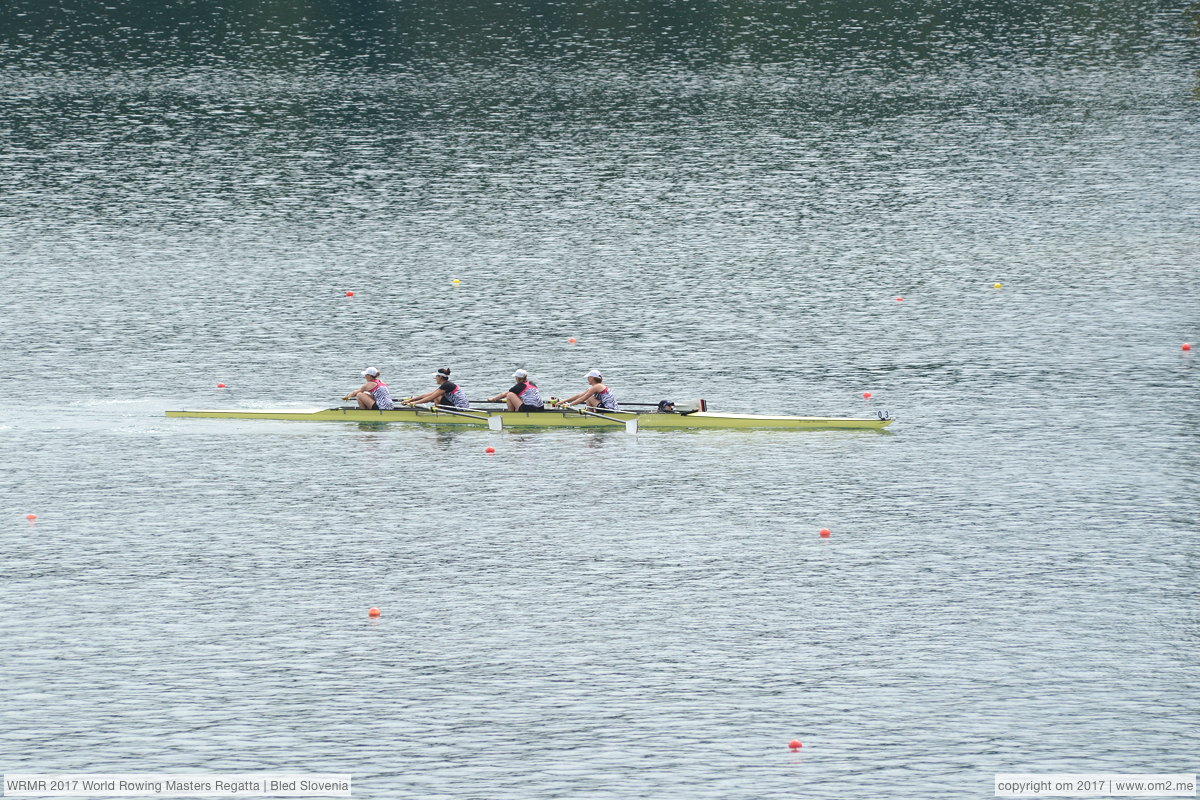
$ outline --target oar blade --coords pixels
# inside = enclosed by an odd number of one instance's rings
[[[635,417],[625,421],[625,429],[627,434],[637,434],[638,430],[638,421]]]
[[[503,428],[503,420],[499,414],[488,416],[488,426],[491,431],[501,431]]]

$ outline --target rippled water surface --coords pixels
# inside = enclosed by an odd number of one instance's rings
[[[1183,6],[1153,2],[1012,4],[700,3],[191,3],[47,6],[29,1],[0,9],[0,640],[0,769],[5,772],[349,772],[359,798],[990,798],[994,772],[1197,772],[1200,620],[1197,610],[1199,302],[1197,48]],[[366,365],[378,365],[400,395],[422,390],[445,364],[475,398],[499,392],[524,365],[550,394],[574,393],[595,366],[627,401],[706,398],[716,411],[898,416],[889,432],[478,431],[347,424],[165,419],[167,408],[333,406]]]

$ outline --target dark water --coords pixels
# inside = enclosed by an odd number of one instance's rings
[[[994,772],[1196,772],[1198,691],[1196,350],[1199,346],[1197,46],[1183,5],[1157,3],[697,4],[150,3],[46,6],[28,1],[0,9],[0,509],[9,522],[0,528],[0,767],[5,772],[311,771],[353,773],[356,796],[397,798],[688,797],[990,797]],[[502,432],[163,418],[165,408],[331,406],[373,364],[405,395],[447,363],[473,396],[496,393],[524,365],[550,394],[578,391],[584,371],[597,366],[626,400],[707,398],[717,410],[900,417],[889,435],[846,432]]]

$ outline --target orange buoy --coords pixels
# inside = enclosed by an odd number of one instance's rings
[[[803,745],[799,740],[793,740],[788,743],[789,748],[794,751],[801,749]]]
[[[354,292],[352,291],[346,291],[345,294],[346,297],[352,297],[354,296]]]
[[[37,519],[37,515],[32,513],[26,515],[26,519],[32,522],[36,520]]]
[[[217,388],[227,388],[225,383],[218,383],[216,384]]]
[[[873,396],[871,392],[863,392],[862,395],[864,399],[869,399]]]
[[[822,538],[829,538],[831,535],[831,531],[826,528],[821,528],[818,535]]]
[[[379,617],[381,612],[377,607],[371,607],[368,612],[369,617],[375,618]]]
[[[485,449],[485,453],[489,454],[493,454],[496,452],[494,447],[489,446]]]
[[[1190,351],[1191,347],[1190,343],[1184,343],[1182,344],[1182,348],[1180,348],[1184,351]]]

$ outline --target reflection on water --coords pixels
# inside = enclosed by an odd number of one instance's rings
[[[46,65],[41,70],[101,68],[145,69],[172,63],[201,75],[206,68],[229,66],[264,71],[334,68],[347,73],[437,68],[466,63],[541,64],[560,69],[583,63],[594,65],[674,60],[698,72],[726,64],[767,65],[812,59],[900,69],[923,63],[958,64],[1017,53],[1027,58],[1049,59],[1070,48],[1072,59],[1099,62],[1133,58],[1154,42],[1171,7],[1151,2],[1077,4],[1065,2],[1005,6],[1002,11],[986,0],[971,0],[934,8],[909,3],[884,7],[862,0],[766,1],[749,8],[733,2],[604,4],[592,2],[573,5],[532,0],[500,4],[466,1],[450,5],[371,2],[314,4],[299,8],[236,0],[202,11],[187,3],[134,1],[115,6],[87,8],[86,18],[75,8],[27,2],[5,4],[0,19],[9,63]]]
[[[1185,16],[1191,21],[1191,31],[1190,35],[1193,37],[1200,37],[1200,3],[1192,3],[1185,12]],[[1197,82],[1193,89],[1193,99],[1200,99],[1200,72],[1197,72]]]
[[[433,431],[431,441],[438,450],[447,451],[464,443],[464,437],[475,439],[474,432],[460,426],[441,425],[429,427]]]

